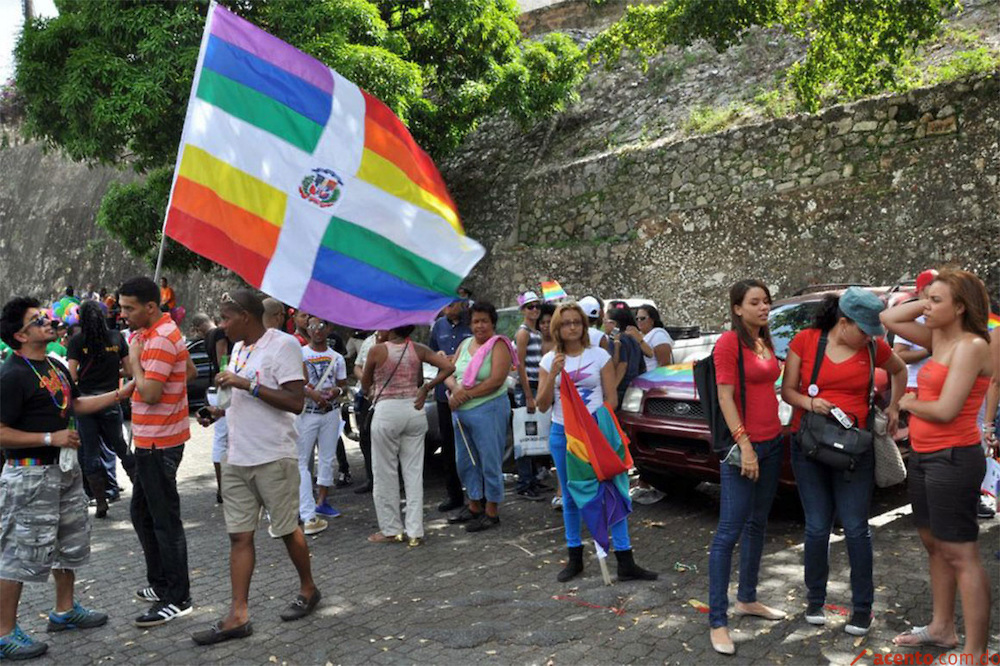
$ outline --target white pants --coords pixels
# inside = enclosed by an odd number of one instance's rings
[[[314,450],[318,439],[319,447],[317,474],[317,486],[333,486],[334,476],[334,465],[338,438],[343,424],[338,409],[324,414],[316,413],[304,413],[297,416],[296,426],[298,433],[297,445],[300,476],[299,493],[299,511],[301,519],[306,522],[315,518],[316,510],[315,499],[312,492],[312,479],[310,469]]]
[[[226,417],[223,417],[214,422],[213,433],[212,458],[213,463],[220,463],[225,461],[228,450],[228,433]]]
[[[397,536],[405,531],[400,514],[400,496],[397,469],[401,466],[407,502],[406,511],[405,533],[410,537],[422,538],[424,534],[423,523],[423,486],[424,438],[428,428],[424,410],[415,410],[412,398],[380,400],[376,406],[371,428],[373,480],[373,498],[380,531],[386,536]]]

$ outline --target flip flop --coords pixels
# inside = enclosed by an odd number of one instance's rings
[[[389,543],[402,543],[404,540],[403,535],[388,536],[380,532],[376,532],[368,537],[367,541],[374,543],[380,543],[384,544]]]
[[[915,627],[893,638],[892,643],[897,647],[902,647],[913,648],[926,646],[953,649],[957,647],[957,643],[949,643],[939,642],[930,635],[928,630],[928,626]],[[905,643],[898,642],[900,638],[911,636],[918,640],[914,643],[905,642]]]

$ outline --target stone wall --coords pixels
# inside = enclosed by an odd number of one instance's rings
[[[483,240],[491,251],[470,279],[476,294],[507,306],[517,291],[556,277],[571,294],[596,293],[603,296],[643,296],[655,299],[672,322],[716,326],[725,318],[725,289],[734,280],[748,276],[762,277],[780,297],[810,283],[857,282],[892,284],[928,266],[949,262],[974,270],[988,281],[993,295],[1000,293],[1000,203],[997,186],[1000,173],[1000,77],[995,73],[902,95],[883,97],[711,135],[618,150],[562,164],[527,168],[520,164],[490,164],[488,169],[467,168],[465,161],[452,164],[447,175],[470,235]]]

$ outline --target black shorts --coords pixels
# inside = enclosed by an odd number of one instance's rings
[[[933,538],[950,542],[971,542],[977,540],[979,530],[977,512],[981,485],[987,467],[983,449],[977,444],[972,446],[956,447],[930,453],[911,452],[909,459],[909,494],[913,512],[913,520],[918,528],[929,528]]]

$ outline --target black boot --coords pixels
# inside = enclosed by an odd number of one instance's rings
[[[106,494],[106,478],[103,470],[99,473],[88,475],[87,480],[96,502],[96,518],[105,518],[108,512],[108,506]]]
[[[655,572],[647,570],[640,567],[635,563],[632,549],[623,551],[615,551],[615,555],[618,562],[617,575],[619,581],[638,580],[656,580],[659,575]]]
[[[568,547],[568,561],[566,566],[557,576],[558,582],[566,582],[583,572],[584,567],[583,562],[583,545],[574,547]]]

